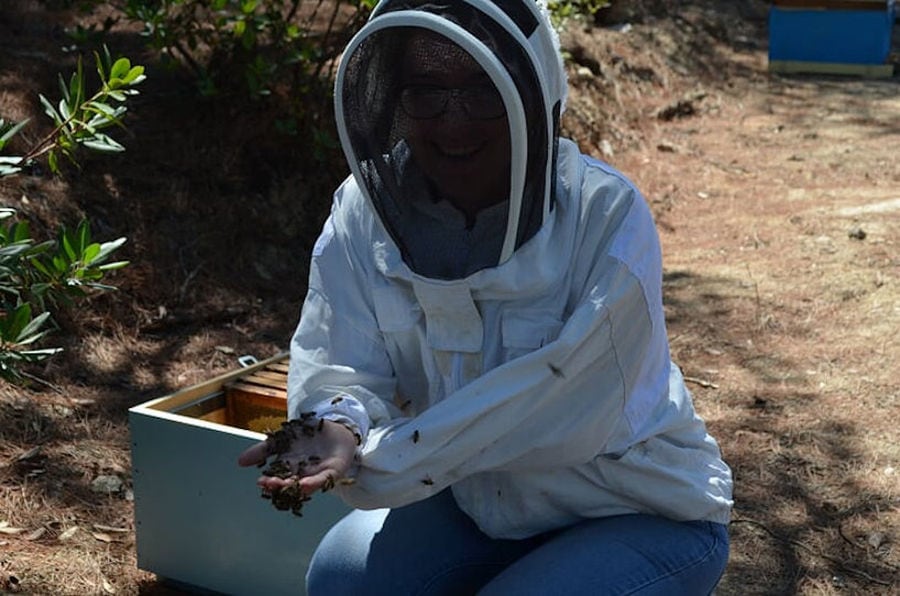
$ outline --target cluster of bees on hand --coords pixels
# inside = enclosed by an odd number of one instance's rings
[[[292,442],[302,436],[313,437],[324,428],[324,419],[317,418],[314,411],[300,413],[300,418],[283,422],[280,429],[267,433],[268,452],[276,458],[262,471],[262,475],[286,479],[295,478],[289,486],[271,491],[263,488],[261,496],[272,501],[273,506],[279,510],[289,510],[295,515],[302,517],[302,506],[312,498],[301,490],[296,474],[308,464],[315,465],[322,460],[315,454],[296,462],[297,470],[293,469],[290,463],[280,458],[282,454],[289,452]],[[330,475],[322,489],[322,493],[331,490],[335,484],[335,479]],[[267,465],[264,461],[261,466]]]
[[[270,500],[277,510],[289,510],[295,515],[302,517],[302,506],[312,498],[301,490],[297,475],[307,464],[318,465],[322,459],[314,454],[296,462],[296,471],[288,461],[281,459],[281,455],[289,452],[293,441],[303,436],[311,438],[323,430],[325,418],[316,418],[316,411],[301,412],[299,418],[282,422],[278,430],[267,433],[268,454],[276,456],[261,473],[265,476],[294,480],[287,486],[276,490],[263,489],[261,497]],[[326,483],[321,488],[322,492],[326,492],[334,488],[336,481],[333,476],[328,476]],[[420,441],[420,431],[414,430],[412,437],[413,444]],[[427,476],[420,481],[426,485],[433,485],[434,481]],[[353,479],[345,478],[338,481],[344,484],[353,484]],[[356,434],[357,445],[360,443],[360,436]],[[267,462],[261,462],[260,467],[266,466]]]

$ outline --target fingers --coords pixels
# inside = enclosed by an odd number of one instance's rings
[[[335,470],[329,468],[314,475],[302,477],[298,483],[303,492],[308,494],[317,490],[327,491],[332,489],[338,476]]]
[[[257,480],[257,485],[267,491],[277,491],[288,487],[292,485],[297,481],[297,477],[293,476],[286,478],[282,478],[274,476],[260,476]]]
[[[314,474],[306,475],[302,477],[295,475],[285,478],[274,476],[262,476],[258,478],[257,485],[267,491],[273,492],[285,489],[296,484],[304,494],[310,494],[319,490],[327,491],[334,487],[337,480],[340,476],[334,469],[328,468],[320,471]]]
[[[268,455],[268,444],[264,441],[252,446],[241,453],[238,459],[238,464],[243,467],[263,464],[266,460]]]
[[[302,515],[303,504],[308,501],[314,492],[331,490],[350,468],[359,440],[353,433],[342,425],[314,417],[314,413],[310,412],[298,419],[284,423],[281,429],[269,434],[266,441],[251,446],[239,455],[238,462],[241,466],[256,465],[264,469],[256,484],[262,489],[262,497],[269,500],[276,509],[289,510],[296,515]],[[269,462],[270,455],[275,457]]]

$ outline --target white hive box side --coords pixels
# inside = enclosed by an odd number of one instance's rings
[[[259,469],[237,467],[237,456],[247,447],[265,438],[263,434],[199,418],[218,418],[208,413],[224,406],[223,385],[276,359],[271,359],[170,395],[129,409],[138,567],[199,592],[241,595],[305,593],[304,578],[311,555],[324,533],[350,509],[333,495],[318,493],[304,505],[303,518],[276,509],[262,498],[255,482]]]

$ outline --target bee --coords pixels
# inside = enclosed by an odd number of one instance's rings
[[[317,431],[320,432],[323,430],[325,420],[324,418],[320,418],[317,427]]]
[[[344,398],[341,396],[337,396],[333,398],[330,403],[333,405],[335,405],[341,402]]]
[[[293,475],[293,471],[289,463],[283,460],[276,459],[261,473],[265,476],[276,477],[285,479],[289,478]]]
[[[308,420],[308,419],[316,416],[316,412],[314,411],[308,411],[306,412],[301,412],[300,415],[300,420]]]
[[[412,439],[413,443],[417,443],[419,441],[420,435],[419,430],[414,430],[412,437]]]
[[[433,485],[435,483],[434,482],[430,477],[426,476],[425,478],[421,480],[422,484],[429,486]]]
[[[286,423],[281,429],[267,435],[267,455],[277,455],[288,451],[292,440],[295,436],[293,433],[291,424]]]
[[[553,375],[559,378],[565,378],[565,376],[562,370],[558,367],[548,362],[547,365]]]
[[[326,492],[334,488],[335,484],[335,480],[334,476],[329,474],[326,478],[325,482],[321,489],[321,492]]]

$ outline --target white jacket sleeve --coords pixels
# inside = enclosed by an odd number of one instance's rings
[[[333,225],[345,186],[335,194],[335,205],[313,250],[307,295],[302,309],[300,321],[291,342],[288,387],[288,418],[298,418],[301,412],[314,411],[321,417],[346,423],[365,437],[370,425],[383,424],[400,412],[391,402],[396,384],[393,370],[375,321],[371,302],[364,290],[363,273],[358,269],[365,260],[350,257],[351,243],[346,240],[344,227]]]
[[[351,505],[360,508],[393,507],[421,500],[459,480],[486,470],[549,469],[585,463],[604,451],[619,428],[632,422],[666,396],[642,388],[667,387],[670,363],[658,298],[661,272],[658,240],[648,209],[641,199],[634,199],[609,248],[594,252],[589,237],[582,249],[589,260],[579,302],[556,339],[544,347],[491,370],[412,419],[401,419],[372,427],[361,452],[361,464],[355,485],[340,487],[342,497]]]

